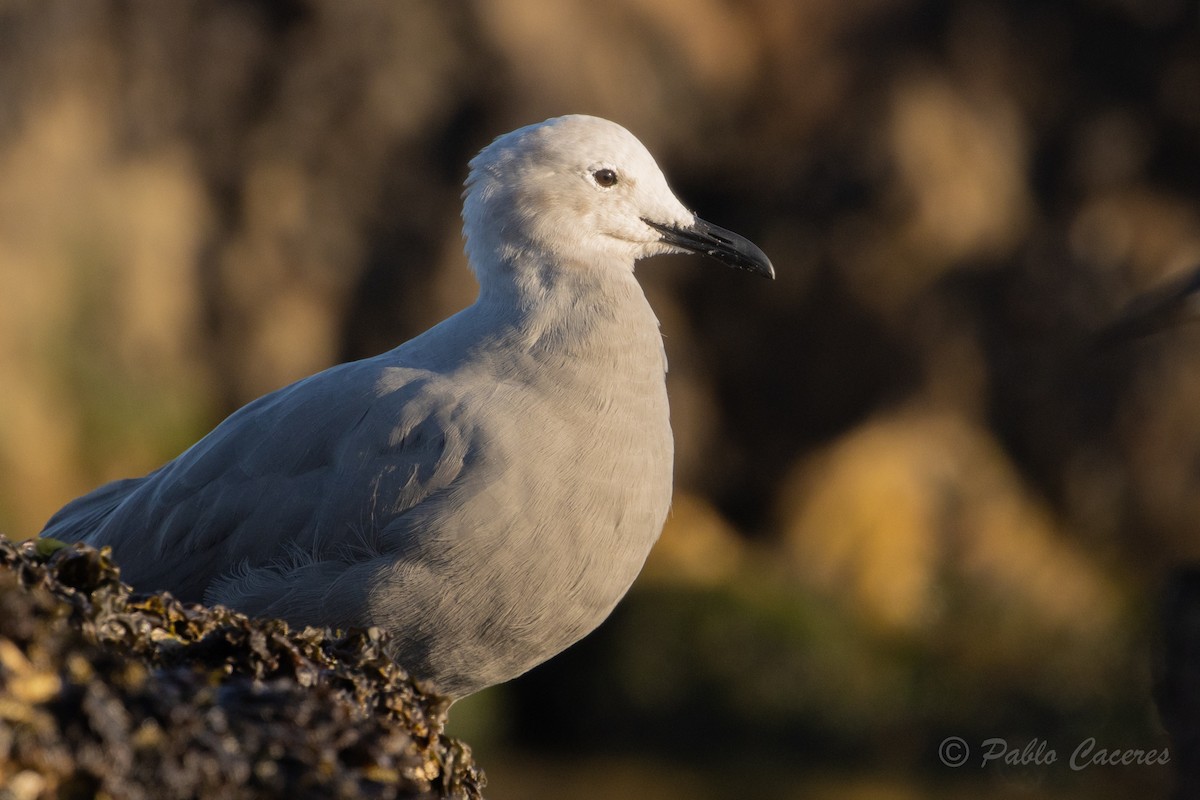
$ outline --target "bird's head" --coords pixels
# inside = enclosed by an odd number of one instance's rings
[[[677,199],[650,153],[631,133],[611,121],[584,115],[569,115],[552,119],[499,136],[470,162],[463,213],[467,254],[482,284],[492,271],[512,269],[514,264],[540,264],[541,268],[632,271],[636,260],[662,253],[693,252],[709,255],[729,265],[768,277],[775,275],[767,255],[745,238],[699,219]]]

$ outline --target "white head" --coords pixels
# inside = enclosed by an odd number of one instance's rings
[[[471,161],[463,212],[467,255],[482,285],[494,271],[507,271],[520,264],[538,264],[540,269],[587,270],[618,270],[631,273],[636,260],[658,254],[683,251],[702,252],[738,267],[773,277],[770,262],[759,249],[741,237],[703,222],[677,200],[650,153],[631,133],[611,121],[584,115],[571,115],[551,119],[498,137]]]

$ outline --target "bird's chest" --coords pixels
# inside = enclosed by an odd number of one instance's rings
[[[673,456],[673,444],[663,376],[627,376],[615,381],[595,381],[568,373],[558,382],[544,382],[520,400],[514,418],[519,420],[519,434],[508,446],[523,449],[523,459],[513,459],[510,479],[522,483],[526,513],[535,514],[546,527],[570,524],[604,537],[627,525],[639,525],[641,529],[653,528],[669,502]],[[573,397],[572,403],[561,402],[564,394]]]
[[[616,381],[596,381],[577,374],[564,374],[561,386],[542,384],[522,399],[523,406],[511,418],[521,421],[504,450],[520,449],[521,458],[512,458],[499,479],[505,486],[504,497],[516,498],[519,506],[506,509],[513,523],[504,534],[507,568],[520,574],[519,591],[501,603],[517,622],[527,613],[538,615],[552,610],[553,620],[543,621],[543,628],[556,620],[564,639],[572,641],[603,619],[632,583],[661,530],[671,500],[673,446],[663,374],[627,375]],[[565,405],[558,392],[569,392],[575,401]]]

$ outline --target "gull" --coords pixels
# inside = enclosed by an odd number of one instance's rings
[[[570,114],[497,137],[470,162],[463,207],[465,251],[480,288],[475,303],[406,343],[375,357],[338,365],[261,397],[235,412],[180,456],[143,477],[111,482],[66,505],[48,521],[41,536],[111,547],[125,579],[140,591],[169,591],[185,601],[221,604],[254,616],[333,628],[377,626],[389,635],[389,651],[398,664],[453,700],[513,678],[575,643],[603,621],[635,580],[663,526],[672,494],[673,443],[665,384],[666,359],[658,322],[634,276],[635,261],[661,253],[699,252],[756,275],[775,277],[769,258],[747,239],[701,220],[675,197],[649,151],[621,125],[596,117]]]

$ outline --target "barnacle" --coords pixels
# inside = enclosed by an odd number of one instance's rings
[[[342,633],[309,628],[293,631],[282,621],[250,619],[231,610],[182,603],[168,594],[139,594],[123,584],[108,552],[81,545],[39,549],[36,543],[14,544],[0,535],[0,796],[30,798],[106,796],[132,798],[296,796],[342,798],[479,798],[485,782],[466,745],[443,734],[447,701],[426,691],[385,655],[385,636],[375,629]]]

